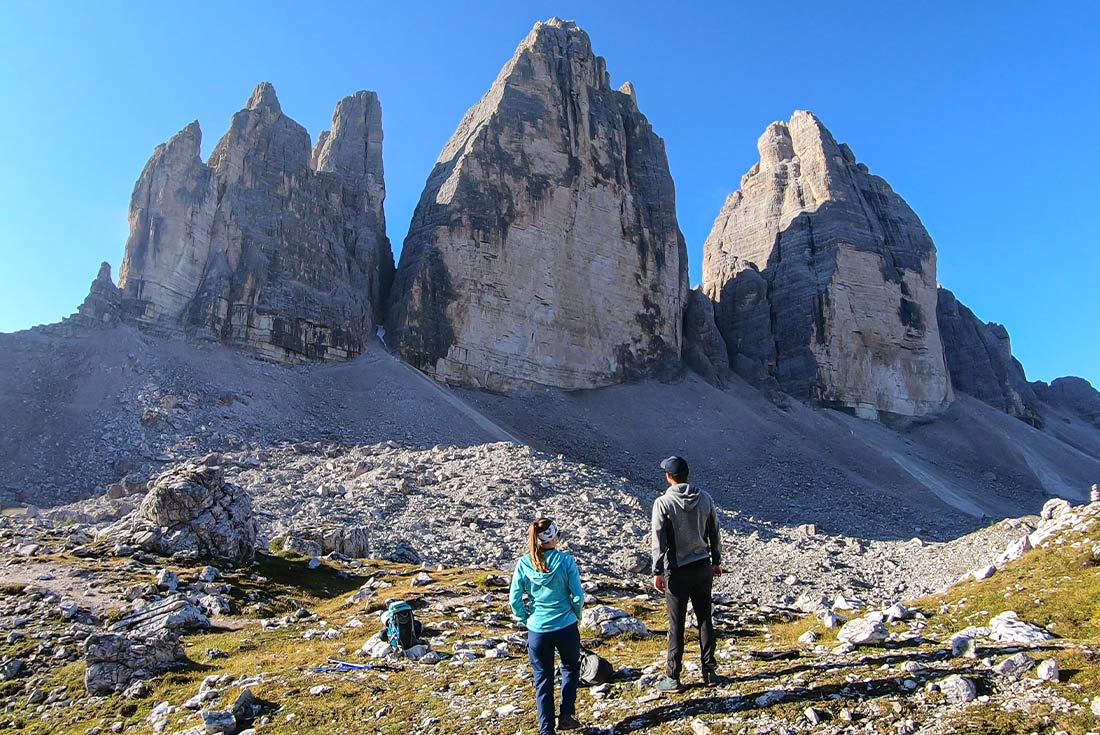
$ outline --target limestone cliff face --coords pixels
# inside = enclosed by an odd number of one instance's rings
[[[715,320],[727,344],[732,367],[745,377],[760,382],[773,377],[782,389],[796,398],[848,410],[869,419],[885,414],[916,416],[937,412],[953,399],[939,332],[936,309],[936,247],[915,213],[882,179],[869,173],[846,145],[838,144],[813,113],[798,111],[789,122],[774,122],[759,140],[760,161],[742,178],[741,189],[729,196],[704,246],[704,290],[715,303]]]
[[[481,101],[467,112],[429,177],[406,238],[392,295],[387,338],[405,359],[442,381],[501,389],[538,385],[570,389],[594,387],[678,371],[687,280],[686,248],[675,215],[675,195],[663,144],[639,110],[632,86],[612,90],[603,58],[594,55],[587,34],[571,22],[554,19],[534,26]]]
[[[333,118],[333,129],[323,134],[314,152],[307,131],[283,113],[273,87],[265,82],[257,87],[245,109],[238,113],[206,164],[200,160],[201,131],[195,122],[155,151],[137,183],[131,203],[131,232],[120,272],[123,311],[128,318],[163,331],[183,331],[246,347],[274,360],[343,359],[359,353],[381,318],[381,310],[393,267],[391,250],[385,234],[381,112],[375,93],[360,92],[341,101]]]
[[[1004,326],[993,322],[985,323],[979,319],[947,289],[940,288],[938,295],[938,319],[944,346],[946,362],[950,372],[953,387],[1035,426],[1041,426],[1036,394],[1024,375],[1023,367],[1012,355],[1009,335]]]

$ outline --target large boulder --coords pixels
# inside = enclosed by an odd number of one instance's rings
[[[947,366],[950,372],[953,387],[1030,424],[1037,426],[1041,424],[1035,392],[1027,380],[1022,366],[1012,355],[1009,335],[1004,326],[993,322],[983,322],[950,291],[942,287],[938,289],[937,313]]]
[[[166,631],[176,633],[191,630],[205,630],[211,628],[211,622],[202,609],[181,595],[171,595],[164,599],[147,605],[135,612],[123,617],[109,626],[111,632],[127,633],[142,636],[154,636]]]
[[[507,390],[537,385],[569,389],[590,388],[643,378],[676,376],[679,369],[683,307],[688,292],[686,244],[677,223],[674,188],[663,143],[640,110],[631,84],[613,90],[604,59],[594,55],[588,35],[572,22],[554,19],[536,24],[483,98],[467,113],[437,161],[421,197],[403,247],[387,322],[387,340],[408,362],[445,382]]]
[[[123,691],[135,680],[144,679],[187,663],[187,659],[178,636],[170,631],[164,631],[150,636],[130,636],[113,633],[91,635],[85,643],[85,687],[91,695],[104,695]]]
[[[704,246],[703,287],[715,304],[715,320],[728,348],[731,367],[748,379],[759,383],[772,376],[783,390],[796,398],[874,418],[884,415],[917,416],[938,412],[953,399],[936,314],[936,252],[933,242],[914,211],[879,177],[874,175],[809,112],[799,111],[787,122],[773,122],[759,140],[760,161],[741,179],[741,188],[728,197]]]
[[[313,150],[306,130],[284,114],[271,84],[260,84],[205,163],[200,159],[201,129],[196,121],[155,150],[135,186],[130,207],[130,234],[119,275],[124,317],[160,331],[189,333],[247,347],[272,360],[343,359],[359,353],[381,319],[381,311],[393,268],[391,247],[384,231],[381,109],[375,92],[360,92],[341,100],[335,111],[332,130],[324,132]]]
[[[181,464],[157,477],[152,488],[135,511],[103,532],[105,537],[156,553],[167,555],[180,554],[208,559],[223,559],[235,562],[245,562],[252,559],[257,535],[257,524],[253,516],[251,496],[243,488],[225,481],[223,470],[209,457],[202,461]]]

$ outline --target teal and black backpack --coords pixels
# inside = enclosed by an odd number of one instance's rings
[[[387,608],[385,634],[392,651],[403,651],[418,645],[422,627],[420,623],[415,618],[412,607],[406,601],[392,601]]]

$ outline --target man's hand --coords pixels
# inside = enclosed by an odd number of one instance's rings
[[[712,570],[715,577],[721,576],[723,573],[723,569],[721,565],[712,565]]]
[[[656,590],[662,594],[666,592],[667,585],[665,577],[661,575],[655,575],[653,579],[653,586]]]

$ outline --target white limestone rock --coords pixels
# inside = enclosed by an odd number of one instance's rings
[[[407,361],[441,381],[504,390],[537,385],[568,389],[592,388],[647,377],[672,377],[679,372],[683,310],[688,294],[686,246],[676,220],[674,188],[662,142],[638,108],[635,95],[611,88],[605,61],[594,54],[588,35],[573,22],[556,19],[536,24],[481,101],[471,108],[442,152],[428,180],[403,246],[387,319],[387,340]]]
[[[838,144],[813,113],[798,110],[789,121],[772,123],[759,140],[760,161],[742,178],[740,189],[728,197],[704,246],[703,287],[715,305],[715,319],[728,348],[733,369],[757,384],[775,381],[782,390],[799,399],[847,410],[867,419],[884,415],[916,416],[937,413],[953,399],[937,321],[936,248],[917,216],[883,179],[870,174],[846,145]]]
[[[990,632],[989,636],[992,640],[1004,643],[1028,644],[1045,642],[1054,638],[1053,634],[1036,625],[1020,620],[1014,611],[1005,611],[993,617],[989,623]]]
[[[845,623],[840,629],[837,636],[838,640],[855,645],[869,645],[885,641],[889,635],[889,631],[881,622],[873,621],[863,618],[856,618]]]
[[[586,609],[582,613],[582,628],[593,631],[603,636],[613,636],[626,633],[644,637],[649,635],[649,631],[641,620],[629,615],[625,610],[604,605]]]
[[[339,102],[329,130],[311,155],[309,133],[283,113],[272,85],[261,83],[206,162],[200,160],[201,130],[195,121],[155,151],[135,185],[130,208],[130,233],[119,276],[122,318],[160,332],[183,332],[243,346],[268,359],[291,362],[307,359],[346,359],[359,353],[381,319],[382,299],[393,273],[392,252],[384,231],[381,109],[375,93],[362,91]]]
[[[938,683],[939,690],[943,695],[947,703],[954,704],[960,704],[972,701],[976,698],[977,694],[976,687],[972,681],[957,674],[952,674]]]

